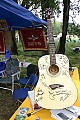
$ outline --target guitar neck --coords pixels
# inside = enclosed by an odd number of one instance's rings
[[[47,19],[48,25],[48,30],[47,34],[48,32],[49,44],[49,51],[50,59],[50,63],[51,65],[56,63],[55,52],[55,47],[54,43],[55,45],[54,40],[53,33],[51,20],[49,19]]]

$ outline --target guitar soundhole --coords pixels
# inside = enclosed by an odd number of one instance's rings
[[[56,65],[54,64],[50,66],[49,69],[50,74],[55,75],[59,72],[59,67]]]

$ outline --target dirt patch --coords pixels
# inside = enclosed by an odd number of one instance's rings
[[[16,100],[13,100],[11,91],[0,89],[0,120],[9,120],[12,115],[16,110],[19,106],[18,105],[15,101]]]

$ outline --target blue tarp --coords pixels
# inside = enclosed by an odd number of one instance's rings
[[[48,24],[43,20],[33,14],[32,12],[25,8],[19,5],[12,0],[0,0],[0,19],[5,20],[6,20],[10,29],[17,29],[21,28],[32,27],[33,24],[33,22],[35,26],[46,25]]]

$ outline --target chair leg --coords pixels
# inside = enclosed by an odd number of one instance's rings
[[[21,101],[17,99],[18,100],[13,100],[15,101],[15,105],[19,106],[18,107],[23,103]]]

